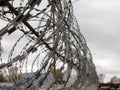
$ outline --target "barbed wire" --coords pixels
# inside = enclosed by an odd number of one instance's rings
[[[61,89],[65,88],[68,90],[75,90],[80,89],[85,86],[90,84],[97,83],[97,76],[94,63],[93,64],[91,53],[88,47],[83,35],[81,34],[79,26],[75,17],[73,13],[73,8],[71,0],[16,0],[10,0],[6,2],[2,0],[0,2],[1,8],[0,13],[0,17],[1,21],[6,21],[6,25],[0,30],[0,36],[3,38],[1,39],[4,43],[4,38],[6,37],[10,37],[14,34],[14,40],[16,40],[15,44],[12,46],[7,60],[3,60],[7,62],[2,62],[2,59],[7,59],[3,57],[2,57],[0,53],[1,61],[0,68],[1,70],[7,68],[16,67],[20,70],[21,78],[23,73],[27,72],[31,73],[31,76],[29,80],[22,80],[20,79],[19,81],[15,80],[15,85],[10,89],[13,90],[17,90],[18,88],[22,88],[22,90],[26,90],[29,89],[33,90],[37,90],[43,87],[47,90],[49,90],[57,85],[57,90],[63,90]],[[56,74],[51,72],[52,69],[57,70],[55,69],[59,69],[62,74],[63,70],[65,74],[64,77],[64,83],[58,84],[58,81],[61,83],[59,80],[59,76],[53,75]],[[44,84],[45,80],[49,80],[49,84]],[[6,73],[10,71],[10,69],[6,69]],[[18,34],[19,38],[17,40],[16,37]],[[51,77],[50,81],[49,77]],[[5,35],[8,34],[8,36]]]

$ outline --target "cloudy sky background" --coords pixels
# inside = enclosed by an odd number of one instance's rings
[[[96,66],[96,69],[99,75],[101,73],[104,74],[105,74],[105,82],[109,81],[110,78],[114,76],[118,76],[120,79],[120,0],[79,0],[75,3],[74,4],[74,13],[77,19],[80,26],[81,31],[84,36],[85,36],[88,46],[92,52],[94,62]]]
[[[75,0],[78,1],[73,4],[74,8],[74,13],[77,19],[80,26],[81,32],[84,36],[91,51],[93,56],[93,60],[96,66],[97,73],[100,74],[105,74],[105,80],[103,81],[107,82],[111,80],[109,79],[114,76],[118,76],[120,79],[120,54],[120,39],[119,41],[120,35],[120,0]],[[5,41],[1,44],[6,47],[8,48],[4,48],[4,50],[6,49],[7,51],[10,46],[10,44],[8,47],[8,43],[12,42],[10,41],[14,42],[14,34],[10,37],[12,38],[7,37],[6,40],[8,41]],[[0,26],[1,27],[3,27],[5,22],[3,22]]]

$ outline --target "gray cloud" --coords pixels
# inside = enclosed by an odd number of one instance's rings
[[[98,74],[101,73],[107,74],[106,75],[107,80],[109,80],[112,76],[120,74],[119,70],[120,66],[119,64],[120,62],[120,57],[119,52],[120,54],[120,39],[119,41],[120,35],[120,14],[120,0],[80,0],[73,4],[74,8],[74,12],[80,26],[81,31],[85,37],[88,45],[93,55],[93,59],[95,63]],[[12,46],[14,41],[15,43],[16,39],[11,35],[11,37],[7,37],[7,35],[5,39],[2,43],[4,45],[6,45],[4,49],[6,52],[9,48],[11,44]],[[16,36],[17,39],[19,36],[18,34],[18,37]],[[5,55],[8,53],[7,51]],[[5,25],[3,24],[4,25],[0,27],[2,27]],[[17,33],[13,34],[14,35]],[[4,21],[3,23],[5,23]]]
[[[81,0],[80,1],[74,4],[74,11],[77,18],[78,22],[80,26],[81,31],[85,37],[88,45],[91,51],[92,51],[94,62],[95,62],[98,73],[104,73],[109,76],[110,74],[111,76],[116,74],[116,75],[120,74],[119,70],[120,66],[119,64],[120,62],[120,57],[119,52],[120,54],[120,47],[119,49],[120,43],[120,39],[119,41],[120,35],[120,16],[120,11],[119,13],[120,7],[120,1],[118,0]]]

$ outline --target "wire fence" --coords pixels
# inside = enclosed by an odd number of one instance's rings
[[[58,90],[65,90],[62,88],[66,88],[66,90],[76,90],[80,89],[85,86],[95,83],[97,83],[97,76],[94,63],[93,64],[91,53],[87,45],[83,35],[81,34],[79,26],[75,17],[73,13],[73,6],[71,0],[7,0],[9,1],[0,0],[0,17],[1,23],[5,21],[5,25],[1,28],[0,33],[0,37],[1,37],[0,41],[6,44],[6,40],[8,45],[4,46],[0,43],[0,58],[1,62],[0,66],[1,72],[4,72],[7,79],[15,84],[11,88],[11,90],[16,90],[21,87],[23,88],[22,90],[33,90],[38,90],[45,85],[45,90],[52,90],[56,86]],[[59,78],[62,73],[64,74],[62,80]],[[8,52],[6,55],[4,48]],[[9,47],[9,49],[6,48]],[[59,74],[56,73],[59,72]]]

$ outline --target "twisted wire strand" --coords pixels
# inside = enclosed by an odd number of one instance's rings
[[[2,38],[0,36],[0,61],[2,64],[2,56],[1,55],[2,51],[2,47],[1,42]]]
[[[10,38],[10,34],[14,32],[18,33],[18,31],[23,33],[24,35],[19,38],[16,42],[11,49],[9,53],[8,59],[6,63],[1,62],[0,67],[0,69],[11,68],[12,67],[18,67],[19,70],[20,68],[21,75],[26,69],[26,74],[30,69],[32,76],[29,81],[25,80],[20,80],[10,89],[13,90],[17,90],[17,89],[22,87],[23,86],[22,90],[32,89],[33,90],[37,90],[42,87],[46,88],[46,90],[49,90],[57,85],[57,90],[63,90],[61,89],[65,88],[68,90],[75,90],[80,89],[84,86],[89,85],[92,83],[97,83],[97,75],[95,70],[95,66],[92,60],[92,56],[90,51],[85,40],[84,36],[81,34],[79,26],[75,17],[73,13],[73,8],[71,0],[35,0],[37,1],[31,0],[18,0],[19,4],[19,6],[15,6],[16,2],[15,0],[11,1],[6,2],[7,6],[5,6],[0,14],[1,15],[0,19],[8,21],[8,22],[4,28],[0,30],[0,34],[2,38],[4,38],[3,36],[8,33]],[[59,69],[61,73],[66,70],[65,75],[64,84],[63,82],[61,87],[57,82],[59,81],[59,77],[54,77],[55,75],[50,71],[54,68],[55,69]],[[43,86],[45,86],[44,82],[49,78],[47,77],[51,77],[51,79],[46,87]],[[19,54],[15,54],[15,51],[16,52],[18,45],[20,50],[21,50]],[[20,42],[25,41],[24,46],[20,46],[18,43],[22,43]],[[72,77],[74,72],[74,80],[71,82]],[[7,14],[2,14],[2,12],[4,12]],[[36,66],[36,62],[39,67]],[[34,68],[37,68],[35,72]],[[9,15],[11,16],[13,17],[9,17]],[[39,61],[39,65],[37,62]],[[10,70],[8,69],[8,73]],[[32,88],[35,87],[34,89]]]

